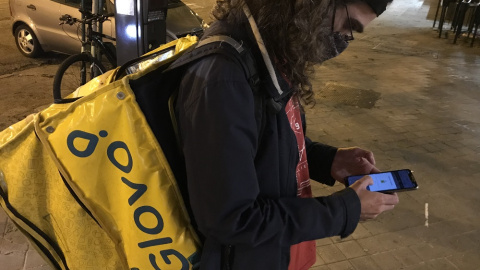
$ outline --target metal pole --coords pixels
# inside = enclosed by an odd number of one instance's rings
[[[82,12],[81,19],[82,19],[81,30],[82,36],[81,34],[82,47],[82,51],[83,53],[85,49],[85,45],[84,44],[86,40],[85,25],[85,23],[83,22],[85,18],[85,16]],[[85,10],[85,0],[81,0],[81,3],[80,8],[82,11]]]
[[[104,1],[100,1],[96,0],[98,1],[98,7],[99,13],[103,13],[104,9]],[[103,33],[103,23],[102,23],[98,25],[98,31],[99,33]],[[105,0],[108,1],[110,0]]]
[[[434,20],[432,28],[435,28],[435,26],[438,14],[441,4],[442,0],[438,0],[437,8],[436,11]]]
[[[81,29],[82,37],[81,36],[82,43],[81,52],[83,53],[85,50],[86,35],[85,30],[85,26],[86,26],[84,21],[85,17],[86,16],[82,13],[81,19],[82,19]],[[82,61],[81,69],[80,74],[80,80],[83,85],[86,81],[86,63]],[[83,12],[85,9],[85,0],[81,0],[81,3],[80,8]]]
[[[92,3],[92,13],[93,15],[97,15],[100,13],[99,10],[99,1],[97,0],[93,0]],[[92,42],[91,47],[91,55],[95,58],[99,60],[101,60],[99,54],[99,53],[94,42]],[[98,24],[99,25],[97,21],[93,21],[95,22],[92,22],[92,27],[93,31],[99,32],[98,30],[99,28]]]

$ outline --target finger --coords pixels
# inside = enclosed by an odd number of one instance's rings
[[[379,213],[386,211],[388,211],[394,209],[395,205],[383,205],[381,208],[381,212]]]
[[[375,214],[370,214],[364,213],[366,214],[361,214],[361,215],[360,219],[364,221],[367,220],[373,219],[377,217],[379,215]]]
[[[381,171],[377,168],[374,166],[372,166],[370,173],[380,173]]]
[[[365,156],[366,159],[373,165],[375,165],[375,161],[374,154],[370,151],[368,151],[364,150],[366,151]]]
[[[367,186],[373,185],[373,179],[368,175],[363,177],[358,181],[361,181],[361,187],[366,189]]]
[[[366,174],[370,173],[375,166],[371,163],[365,157],[361,157],[362,158],[359,158],[358,164],[357,166],[361,169],[362,173],[361,171],[362,174]]]
[[[362,159],[361,157],[361,166],[365,168],[366,168],[367,173],[375,173],[380,172],[380,170],[374,166],[375,165],[368,160],[368,159],[363,157]]]
[[[373,217],[375,217],[386,211],[389,211],[394,209],[395,205],[378,205],[375,209],[371,209],[371,211],[367,213],[363,213],[362,215]]]
[[[399,199],[397,194],[395,193],[391,194],[383,194],[383,201],[385,205],[395,205],[399,203]]]

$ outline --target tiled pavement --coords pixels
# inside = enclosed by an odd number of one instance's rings
[[[451,39],[438,39],[436,31],[432,30],[432,20],[436,5],[414,0],[396,0],[386,13],[368,27],[365,34],[357,34],[349,49],[339,57],[317,68],[315,86],[318,90],[316,106],[307,110],[309,135],[313,139],[338,146],[360,146],[374,151],[378,167],[382,170],[409,168],[414,171],[420,186],[418,190],[399,194],[400,204],[393,210],[381,215],[375,220],[360,223],[354,233],[345,239],[329,238],[317,241],[317,262],[312,269],[318,270],[329,269],[480,269],[480,143],[480,41],[471,49],[463,38],[454,46]],[[0,269],[10,270],[23,269],[45,270],[50,269],[0,210]],[[341,186],[327,187],[314,183],[314,195],[326,195],[339,190]]]
[[[348,50],[339,57],[317,69],[317,106],[308,111],[309,134],[313,139],[339,146],[360,146],[374,151],[378,168],[385,170],[408,168],[413,169],[420,186],[418,190],[399,194],[400,203],[394,210],[381,215],[375,220],[360,223],[355,232],[347,239],[331,238],[317,241],[318,258],[316,269],[480,269],[480,215],[478,211],[480,204],[480,68],[480,41],[471,49],[463,38],[455,46],[450,39],[437,39],[437,32],[432,30],[432,20],[425,20],[434,13],[426,2],[410,1],[395,1],[387,12],[361,35],[356,35]],[[342,188],[338,186],[330,188],[315,184],[315,194],[323,195]]]

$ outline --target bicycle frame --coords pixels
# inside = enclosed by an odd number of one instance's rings
[[[83,8],[79,10],[82,16],[80,20],[67,14],[60,16],[61,25],[65,24],[72,25],[79,23],[81,24],[81,53],[68,57],[61,65],[55,74],[53,92],[55,101],[61,100],[61,93],[64,75],[69,68],[74,65],[76,69],[80,66],[80,78],[74,75],[74,88],[84,84],[95,77],[103,74],[106,70],[101,61],[101,56],[104,54],[112,66],[116,68],[116,50],[111,42],[104,42],[103,38],[115,41],[115,38],[101,33],[101,30],[97,31],[93,29],[102,29],[102,23],[108,19],[115,14],[93,14]],[[82,0],[82,7],[84,7],[84,0]],[[89,78],[86,78],[90,70]],[[77,70],[74,74],[78,74]]]
[[[106,38],[110,40],[115,41],[115,38],[112,37],[98,32],[93,32],[92,35],[92,43],[96,45],[93,46],[94,50],[98,48],[100,53],[100,54],[104,54],[112,66],[116,67],[117,65],[116,52],[112,51],[110,47],[106,46],[106,44],[108,44],[101,39]],[[92,56],[95,57],[94,52],[92,49]]]
[[[85,16],[82,12],[82,27],[87,27],[85,30],[87,31],[82,31],[82,46],[81,53],[89,53],[93,57],[101,61],[101,55],[104,54],[107,58],[111,65],[115,67],[117,66],[116,61],[116,53],[106,46],[102,39],[105,38],[115,41],[115,38],[93,30],[93,26],[94,22],[93,20],[86,22]],[[81,72],[81,78],[82,84],[86,82],[86,67],[82,63]],[[92,75],[96,76],[101,75],[91,66],[90,69]],[[101,20],[100,25],[103,23]]]

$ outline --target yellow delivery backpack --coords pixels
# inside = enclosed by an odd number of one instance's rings
[[[8,215],[44,257],[55,269],[130,269],[134,270],[161,269],[184,270],[198,268],[200,259],[201,243],[190,221],[189,214],[184,165],[176,140],[174,116],[172,112],[174,92],[180,82],[182,67],[191,62],[213,53],[221,53],[232,56],[242,64],[249,81],[258,83],[250,54],[245,52],[241,45],[229,37],[215,36],[197,43],[196,37],[188,36],[167,44],[152,52],[94,79],[78,89],[68,97],[0,132],[0,203]]]

